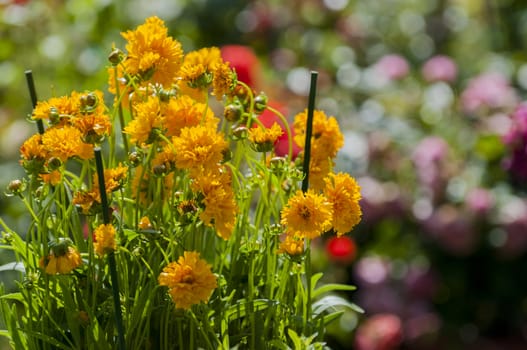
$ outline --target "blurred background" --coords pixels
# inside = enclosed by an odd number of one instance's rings
[[[40,100],[88,89],[106,89],[106,58],[113,44],[124,47],[120,32],[133,28],[152,14],[164,19],[172,36],[181,41],[186,51],[206,46],[223,47],[225,55],[256,90],[265,90],[273,104],[283,109],[291,117],[305,108],[311,70],[319,71],[317,106],[338,119],[345,136],[345,144],[337,159],[337,170],[348,172],[358,179],[362,189],[363,220],[351,234],[339,239],[327,237],[317,242],[313,260],[318,270],[325,272],[326,280],[356,284],[358,291],[342,295],[366,310],[361,316],[348,311],[330,327],[328,345],[334,349],[382,350],[392,349],[527,349],[527,104],[522,104],[527,90],[527,3],[523,0],[280,0],[254,1],[228,0],[0,0],[0,189],[24,173],[18,162],[20,144],[37,129],[26,120],[32,109],[23,72],[32,69]],[[0,215],[12,227],[24,233],[26,216],[18,201],[0,195]],[[12,257],[3,250],[0,254],[0,276],[9,291],[13,284]]]

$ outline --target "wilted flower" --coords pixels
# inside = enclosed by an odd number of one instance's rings
[[[192,305],[208,301],[212,292],[217,286],[216,277],[211,271],[211,266],[204,260],[200,258],[200,254],[196,252],[190,252],[186,251],[183,256],[180,256],[177,262],[172,262],[163,269],[158,279],[159,284],[169,288],[169,293],[177,308],[184,309],[190,309]]]
[[[47,274],[55,275],[53,274],[67,274],[78,267],[83,263],[79,253],[72,245],[71,239],[59,239],[59,240],[50,244],[50,254],[40,259],[39,264]]]

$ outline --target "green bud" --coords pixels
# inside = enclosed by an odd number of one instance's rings
[[[108,59],[112,65],[116,66],[118,64],[123,60],[124,55],[122,51],[118,49],[115,49],[109,54]]]
[[[243,108],[241,105],[237,104],[230,104],[224,107],[224,116],[227,121],[231,122],[235,122],[239,121],[243,113]]]
[[[267,107],[268,101],[268,97],[262,92],[254,98],[254,110],[256,114],[260,114],[264,112]]]

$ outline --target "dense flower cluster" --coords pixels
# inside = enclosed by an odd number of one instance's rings
[[[293,281],[311,280],[311,268],[289,270],[288,264],[310,264],[308,244],[327,232],[339,236],[349,233],[361,219],[360,187],[350,175],[333,171],[336,156],[344,141],[336,119],[315,109],[310,153],[305,151],[308,110],[297,114],[292,122],[269,104],[267,96],[238,80],[235,66],[223,60],[220,49],[213,47],[183,53],[182,44],[170,36],[162,20],[153,16],[133,30],[121,33],[126,42],[126,53],[114,47],[109,56],[109,90],[112,94],[113,110],[106,108],[102,91],[78,93],[38,102],[31,117],[39,123],[39,131],[20,146],[21,162],[30,179],[12,183],[10,191],[24,199],[33,218],[31,251],[38,259],[22,254],[27,270],[35,269],[37,287],[25,294],[28,310],[51,307],[59,313],[75,310],[94,331],[68,324],[67,329],[72,334],[67,346],[75,347],[102,342],[109,348],[133,338],[138,341],[125,348],[172,348],[176,340],[179,348],[228,348],[273,339],[285,346],[292,345],[289,330],[322,339],[327,312],[315,312],[310,297],[299,303],[293,294],[311,295],[305,289],[316,287]],[[58,339],[64,334],[63,325],[53,318],[54,311],[46,310],[46,325],[61,324],[48,332]],[[264,318],[266,323],[280,321],[282,325],[256,332]],[[335,284],[326,289],[350,290],[348,286]],[[38,324],[28,315],[28,330]],[[191,332],[190,340],[182,337],[183,332]],[[303,178],[309,189],[300,190]],[[42,271],[51,277],[39,280]],[[305,170],[299,159],[310,163]],[[58,243],[41,244],[49,239]],[[69,275],[55,280],[54,275]]]

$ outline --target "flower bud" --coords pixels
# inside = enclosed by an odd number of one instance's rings
[[[122,51],[118,49],[115,49],[109,54],[108,59],[112,65],[116,66],[118,64],[123,60],[123,57],[124,55]]]
[[[254,98],[254,110],[256,114],[260,114],[264,112],[267,107],[268,101],[268,97],[262,92]]]
[[[142,156],[140,153],[133,151],[135,152],[130,152],[128,156],[128,161],[131,167],[137,167],[142,161]]]
[[[47,163],[47,167],[49,171],[52,171],[57,169],[62,165],[62,161],[58,158],[56,157],[52,157],[48,159]]]
[[[236,125],[238,126],[233,126],[231,129],[231,134],[233,139],[237,141],[237,140],[246,139],[248,136],[248,130],[246,126],[242,125]]]
[[[154,175],[158,176],[162,176],[166,175],[167,172],[167,168],[165,164],[158,164],[153,167],[153,171]]]
[[[243,113],[243,109],[241,105],[237,104],[230,104],[226,106],[225,105],[224,114],[224,118],[230,122],[235,122],[239,121]]]
[[[21,195],[21,193],[25,190],[26,186],[23,180],[15,179],[10,182],[7,187],[8,195]]]

